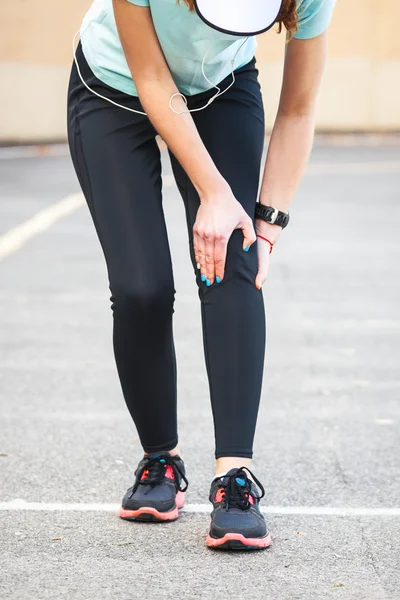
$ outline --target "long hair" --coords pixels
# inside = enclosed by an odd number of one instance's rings
[[[276,22],[278,25],[278,33],[281,33],[283,27],[287,30],[288,34],[288,38],[291,39],[293,35],[297,30],[298,25],[297,4],[296,0],[283,0],[281,9],[278,16]],[[188,6],[190,11],[194,11],[194,0],[183,0],[186,5]],[[177,0],[178,4],[181,0]]]

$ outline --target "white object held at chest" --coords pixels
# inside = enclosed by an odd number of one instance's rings
[[[222,32],[234,35],[247,37],[263,33],[272,27],[276,21],[282,6],[283,0],[195,0],[195,9],[199,16],[211,27]]]

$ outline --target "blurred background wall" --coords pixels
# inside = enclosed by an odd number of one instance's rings
[[[22,142],[65,139],[66,89],[71,62],[71,49],[72,38],[91,0],[70,0],[62,2],[51,0],[1,0],[0,5],[0,142]],[[395,0],[338,0],[330,32],[329,58],[319,104],[317,127],[319,131],[400,131],[400,37],[397,32],[400,19],[400,2]],[[259,39],[258,59],[269,127],[272,123],[276,110],[281,79],[284,38],[271,31]]]

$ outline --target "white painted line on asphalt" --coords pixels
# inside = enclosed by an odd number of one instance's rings
[[[262,509],[269,514],[322,516],[400,516],[400,507],[385,508],[355,507],[309,507],[305,506],[293,507],[277,507],[272,506]]]
[[[13,228],[0,237],[0,261],[7,257],[21,248],[32,238],[44,232],[53,226],[56,222],[64,217],[68,216],[84,205],[85,201],[82,193],[77,193],[68,196],[60,201],[52,205],[41,210],[28,220]],[[168,187],[175,184],[173,175],[167,175],[163,177],[164,186]]]
[[[0,238],[0,261],[19,249],[35,236],[47,230],[55,223],[62,218],[69,215],[79,208],[85,203],[82,193],[78,193],[69,196],[51,206],[41,210],[30,219],[10,230]],[[331,174],[350,174],[354,175],[367,174],[377,174],[400,173],[400,161],[347,163],[310,163],[304,176]],[[175,183],[174,177],[171,173],[163,177],[163,187],[173,187]],[[5,153],[2,157],[11,158],[16,149],[10,149],[10,154]],[[23,150],[29,154],[28,149]]]
[[[71,195],[56,203],[40,211],[26,221],[12,229],[0,237],[0,261],[18,250],[23,246],[31,239],[37,235],[47,230],[59,220],[64,217],[70,215],[84,204],[84,199],[81,193]]]
[[[0,502],[0,511],[13,511],[64,512],[114,512],[119,510],[119,505],[108,503],[49,503],[27,502],[20,499],[16,499],[8,502]]]
[[[369,516],[373,517],[396,516],[400,516],[400,507],[385,508],[353,507],[335,507],[323,506],[319,507],[305,506],[266,506],[262,508],[263,513],[281,515],[328,516]],[[0,502],[0,511],[21,511],[44,512],[119,512],[119,505],[111,503],[47,503],[27,502],[21,499],[16,499],[8,502]],[[211,504],[188,504],[184,507],[183,512],[190,513],[206,514],[210,513],[211,508]]]

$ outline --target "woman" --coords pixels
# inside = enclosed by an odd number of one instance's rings
[[[113,340],[116,363],[125,399],[145,452],[135,472],[135,482],[123,498],[120,516],[127,520],[168,521],[176,519],[188,484],[178,446],[176,408],[176,370],[172,324],[175,287],[161,199],[161,166],[156,134],[160,134],[168,146],[173,172],[186,209],[189,245],[201,303],[205,355],[215,428],[216,468],[209,497],[213,507],[207,545],[224,549],[268,547],[271,538],[258,504],[264,493],[262,485],[249,470],[263,375],[265,339],[265,318],[261,288],[267,276],[270,253],[288,222],[288,208],[308,159],[313,137],[315,102],[324,64],[327,29],[335,0],[255,0],[229,0],[221,12],[221,2],[199,0],[96,0],[85,18],[70,81],[68,116],[69,141],[74,165],[104,253],[108,271],[114,321]],[[253,23],[261,23],[256,32],[265,31],[276,23],[288,31],[282,92],[257,204],[260,168],[264,137],[264,113],[254,56],[255,44]]]

